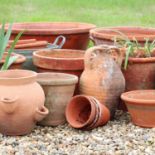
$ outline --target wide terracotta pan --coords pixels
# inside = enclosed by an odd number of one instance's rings
[[[54,49],[52,50],[45,50],[35,51],[33,54],[33,62],[37,67],[39,72],[56,72],[72,74],[77,76],[80,78],[81,75],[84,68],[84,54],[85,52],[81,50],[60,49]],[[78,88],[76,88],[76,95],[78,92]]]
[[[68,22],[33,22],[31,23],[14,23],[13,25],[11,38],[14,39],[17,34],[22,31],[25,30],[21,38],[22,39],[30,39],[45,40],[49,42],[53,42],[56,38],[57,36],[62,35],[67,38],[64,46],[63,47],[63,48],[72,49],[84,49],[84,51],[87,47],[89,42],[89,30],[96,27],[95,25],[86,23]],[[5,28],[8,29],[8,27]]]
[[[115,36],[120,36],[120,34],[114,31],[119,31],[126,35],[130,40],[133,40],[135,37],[139,43],[144,44],[145,40],[145,38],[149,38],[151,42],[152,41],[153,41],[155,37],[155,29],[153,28],[137,27],[131,27],[125,26],[123,27],[105,27],[92,29],[90,32],[90,36],[93,41],[96,44],[94,45],[107,44],[112,45],[114,44],[114,40],[113,42]]]
[[[132,122],[136,125],[143,127],[155,127],[155,90],[137,90],[133,91],[130,91],[122,94],[121,96],[122,100],[124,100],[127,106],[129,113],[131,114]]]

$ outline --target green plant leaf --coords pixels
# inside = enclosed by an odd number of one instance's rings
[[[1,46],[0,47],[0,60],[1,60],[3,55],[5,51],[9,40],[11,35],[12,29],[12,24],[9,25],[8,30],[6,33],[6,35],[5,33],[5,28],[5,24],[3,24],[2,30],[2,35],[3,34],[3,32],[5,34],[3,37],[3,35],[2,36],[3,38],[3,41]]]
[[[18,58],[20,56],[14,55],[16,56],[11,56],[9,59],[8,63],[4,66],[4,64],[1,69],[1,70],[5,70],[9,68]]]
[[[128,61],[130,54],[131,53],[133,52],[133,47],[131,46],[130,45],[127,49],[125,57],[124,66],[125,71],[127,69]]]
[[[19,32],[14,41],[11,45],[10,50],[9,48],[8,53],[6,57],[5,62],[2,67],[1,70],[7,70],[8,68],[9,58],[10,60],[11,54],[14,50],[14,48],[17,42],[23,33],[25,31],[21,31],[20,34]]]

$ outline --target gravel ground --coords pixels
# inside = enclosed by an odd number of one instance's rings
[[[132,125],[129,115],[121,111],[117,111],[116,119],[114,121],[110,121],[107,125],[95,129],[91,131],[84,131],[76,130],[67,125],[68,124],[57,127],[43,127],[37,126],[35,130],[30,134],[26,136],[19,136],[13,137],[0,135],[0,155],[60,155],[69,155],[67,154],[76,155],[119,155],[155,155],[155,128],[150,129],[142,128]]]

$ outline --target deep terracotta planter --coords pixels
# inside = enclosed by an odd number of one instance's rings
[[[115,30],[119,31],[123,33],[131,40],[133,40],[135,37],[139,43],[144,44],[145,42],[145,38],[149,38],[151,42],[152,41],[153,41],[155,37],[155,29],[153,28],[137,27],[131,27],[125,26],[123,27],[110,27],[96,28],[91,30],[90,33],[90,37],[93,41],[95,44],[96,45],[104,44],[113,45],[114,43],[113,39],[114,39],[115,36],[119,36],[119,34],[118,33],[113,31],[114,30]]]
[[[78,50],[60,49],[55,49],[51,50],[45,50],[35,51],[33,54],[33,64],[37,66],[38,72],[56,72],[67,73],[75,75],[79,77],[79,79],[81,75],[84,68],[84,53],[86,52],[79,50]],[[78,86],[78,84],[75,91],[75,94],[77,94],[79,93]]]
[[[122,94],[121,96],[122,100],[124,100],[132,119],[132,122],[136,125],[143,127],[155,127],[155,90],[137,90],[133,91],[130,91]]]
[[[45,106],[49,109],[49,113],[48,116],[39,123],[40,125],[55,126],[63,124],[66,122],[65,113],[65,109],[70,100],[73,95],[76,83],[78,82],[78,77],[74,75],[67,74],[61,73],[38,73],[38,77],[37,80],[38,82],[42,87],[45,93],[46,98],[45,102]]]
[[[147,58],[129,58],[128,65],[126,70],[122,69],[122,71],[124,75],[126,82],[126,91],[141,89],[155,89],[155,57],[151,57]]]
[[[106,105],[109,109],[111,113],[111,118],[115,117],[114,116],[115,111],[119,102],[120,96],[122,92],[123,94],[125,87],[125,81],[120,67],[122,60],[121,52],[118,48],[111,46],[97,46],[87,50],[85,56],[85,67],[84,71],[81,76],[80,81],[80,93],[86,95],[93,96],[101,102],[101,103]],[[115,57],[116,63],[113,59],[114,55]],[[116,64],[117,61],[119,64],[118,66],[117,62]]]
[[[26,61],[26,57],[22,55],[14,53],[12,53],[11,56],[18,56],[17,60],[8,68],[11,69],[21,69],[22,68],[22,64]],[[1,68],[5,61],[7,54],[7,52],[5,52],[3,56],[1,61],[0,62],[0,68]]]
[[[107,123],[110,118],[110,113],[108,109],[97,100],[94,97],[90,96],[80,95],[76,95],[78,96],[74,96],[67,106],[66,111],[66,117],[69,124],[73,127],[78,129],[89,130],[99,126],[101,126]]]
[[[0,131],[2,134],[11,135],[24,135],[30,133],[31,131],[35,126],[36,122],[42,120],[48,113],[48,109],[44,107],[44,103],[45,99],[44,93],[40,85],[36,82],[37,74],[37,73],[31,71],[25,70],[8,70],[6,71],[0,71]]]
[[[81,49],[85,50],[87,48],[89,41],[89,30],[96,27],[95,25],[86,23],[67,22],[41,22],[39,23],[35,22],[33,23],[14,23],[13,25],[11,38],[14,39],[17,34],[23,30],[25,30],[22,36],[21,35],[21,39],[30,39],[45,40],[51,43],[52,42],[54,41],[57,36],[62,35],[67,38],[64,46],[63,47],[63,48],[68,49]]]

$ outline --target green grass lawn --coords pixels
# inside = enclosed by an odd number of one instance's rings
[[[110,26],[125,25],[150,26],[155,27],[155,0],[0,0],[0,21],[5,21],[9,22],[11,21],[15,22],[28,21],[71,21],[86,22],[93,23],[99,26]]]

